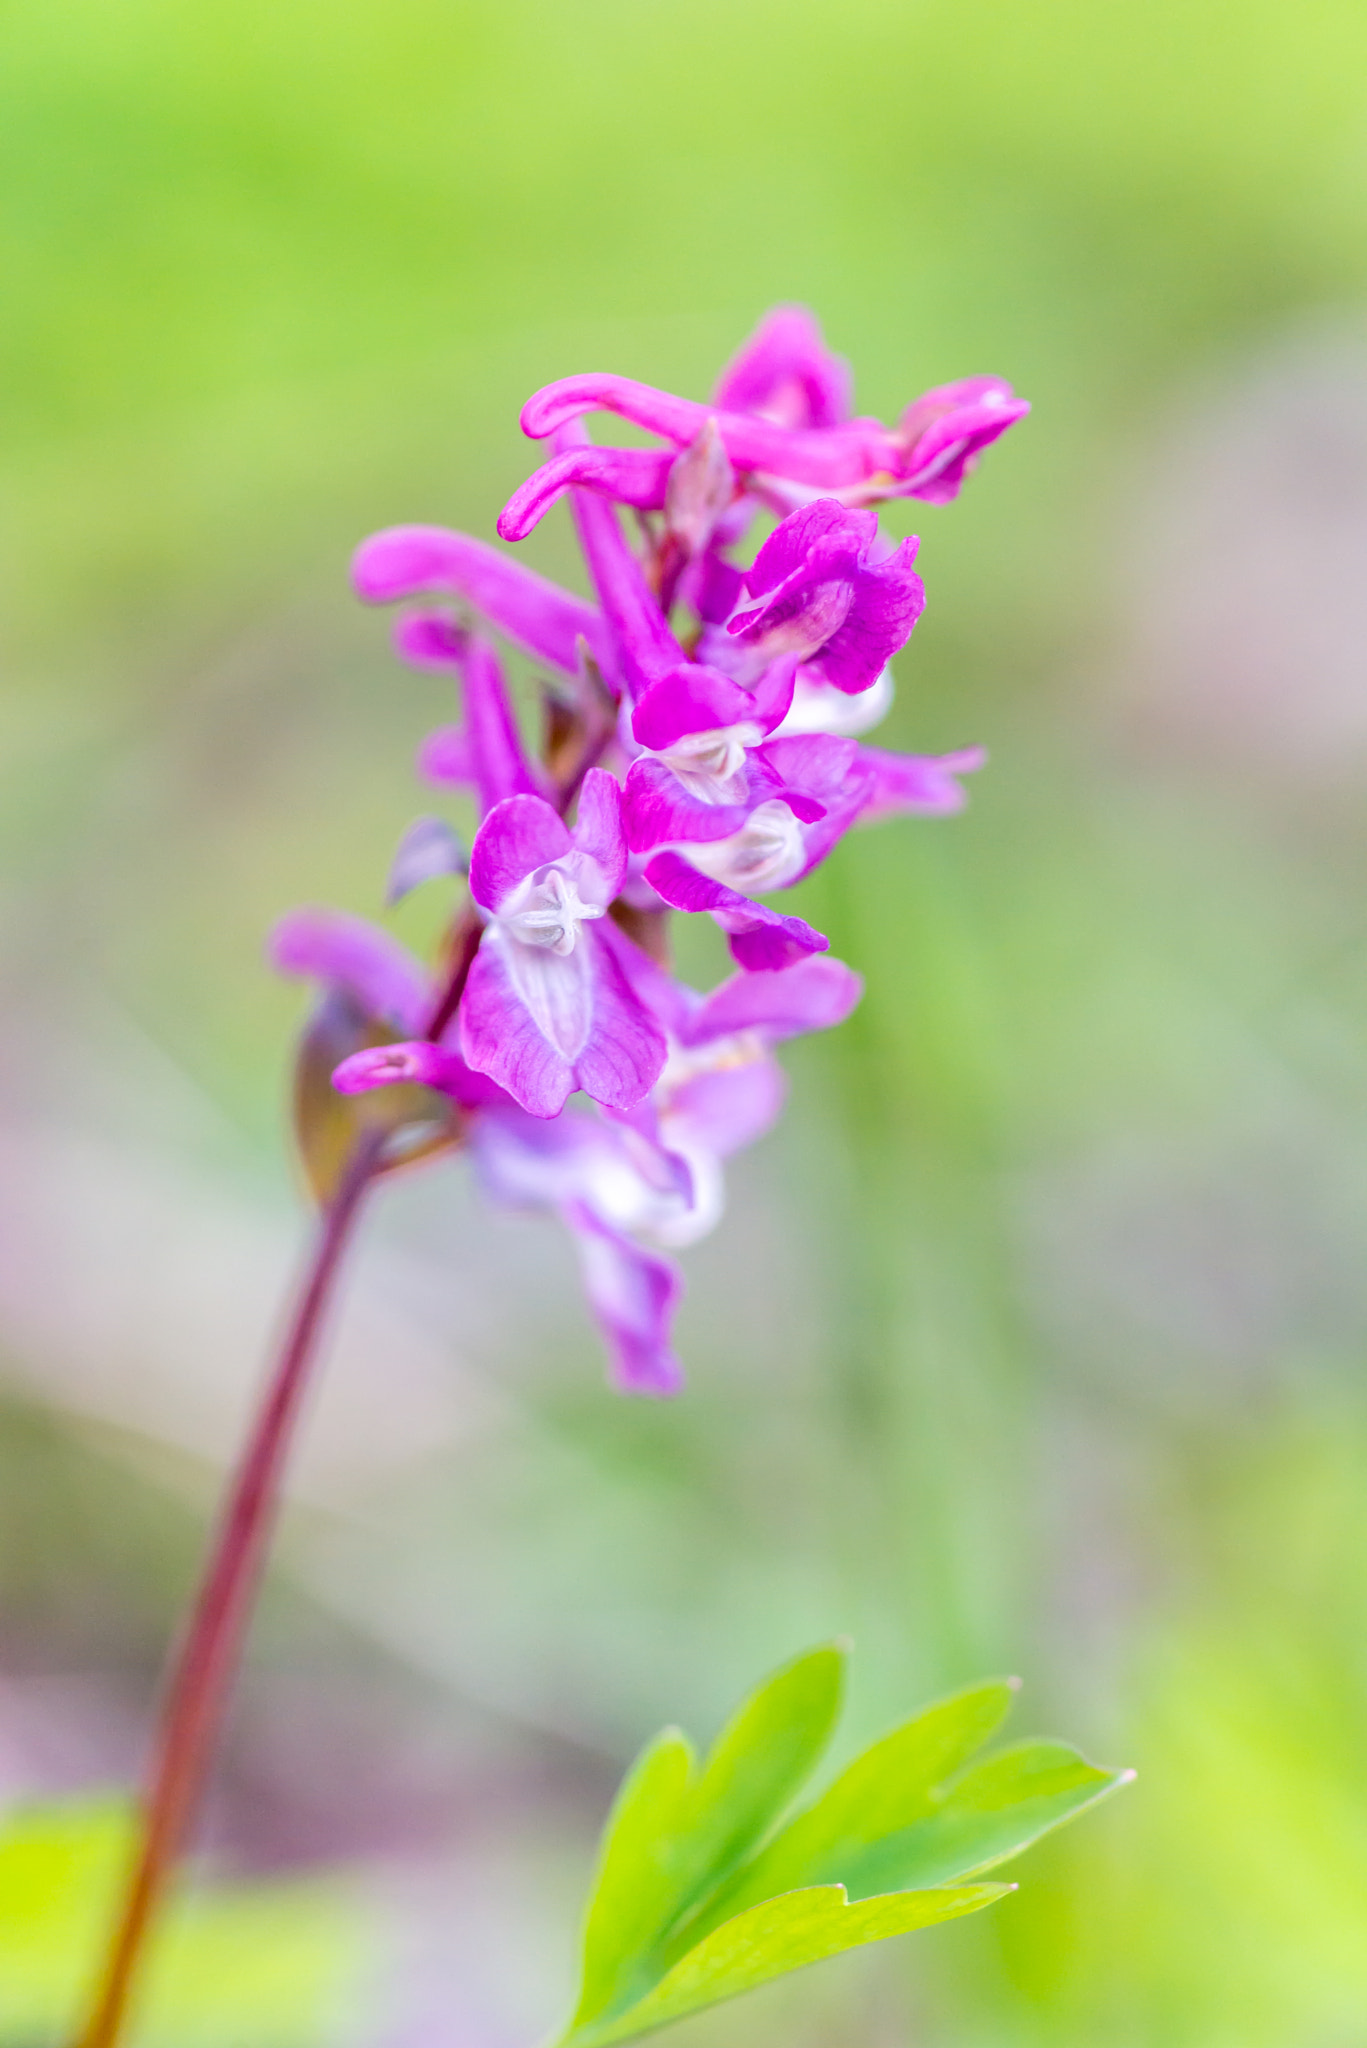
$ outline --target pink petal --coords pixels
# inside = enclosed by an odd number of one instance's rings
[[[645,689],[632,715],[632,733],[640,745],[655,750],[663,750],[685,735],[731,727],[752,717],[752,695],[718,669],[682,660]],[[790,677],[789,700],[792,694]]]
[[[502,539],[516,543],[526,538],[553,504],[571,488],[590,490],[614,501],[643,509],[660,509],[664,504],[673,457],[668,451],[607,449],[588,445],[567,449],[551,457],[512,495],[499,518],[497,528]]]
[[[593,494],[576,490],[572,499],[576,526],[616,659],[612,673],[621,673],[632,696],[638,696],[650,683],[684,663],[684,654],[663,617],[638,560],[624,540],[614,507]]]
[[[490,811],[501,800],[515,795],[540,796],[540,785],[526,758],[507,694],[502,668],[491,647],[483,638],[471,636],[462,665],[467,738],[482,811]]]
[[[858,814],[864,823],[904,814],[949,814],[961,810],[968,799],[957,778],[983,767],[987,756],[982,748],[970,748],[940,756],[903,755],[862,745],[858,749],[860,766],[871,776],[869,791]]]
[[[785,426],[797,428],[830,428],[846,420],[850,409],[850,372],[846,362],[826,349],[819,324],[807,307],[786,304],[773,309],[723,372],[715,391],[715,404],[727,411],[758,414]]]
[[[578,640],[585,638],[602,665],[611,665],[600,618],[594,607],[558,587],[492,547],[469,536],[434,526],[411,525],[387,529],[363,542],[353,559],[353,581],[358,594],[369,602],[385,602],[430,591],[448,592],[464,599],[503,632],[540,658],[574,676],[579,670]]]
[[[345,990],[368,1016],[389,1019],[411,1033],[418,1031],[431,998],[429,978],[419,962],[389,934],[365,920],[337,910],[319,907],[293,910],[278,921],[268,940],[268,956],[278,972],[308,977]]]
[[[610,773],[599,768],[591,768],[586,774],[580,795],[573,837],[575,847],[595,864],[601,875],[601,892],[592,898],[584,889],[584,900],[600,900],[605,907],[618,894],[626,873],[628,852],[623,823],[621,787]]]
[[[451,725],[439,728],[424,740],[419,749],[417,765],[421,775],[436,786],[464,788],[473,786],[476,778],[468,737],[463,727]]]
[[[611,1109],[629,1109],[644,1097],[657,1080],[665,1062],[667,1047],[663,1031],[633,990],[611,946],[602,944],[596,932],[586,933],[575,952],[584,951],[592,967],[592,1013],[590,1029],[574,1066],[578,1085],[596,1101]]]
[[[562,1109],[575,1084],[573,1065],[540,1027],[513,982],[503,946],[493,931],[487,932],[474,961],[460,1007],[459,1024],[460,1050],[469,1066],[491,1078],[532,1116],[555,1117]]]
[[[573,849],[570,831],[550,804],[535,794],[514,794],[497,803],[486,816],[472,842],[469,884],[474,899],[487,910],[496,911],[510,892],[537,868],[562,859]]]
[[[563,1211],[578,1244],[587,1295],[607,1342],[614,1380],[623,1392],[664,1397],[677,1393],[683,1385],[682,1369],[670,1341],[672,1319],[682,1292],[682,1279],[671,1260],[641,1248],[602,1221],[584,1203],[570,1203]]]
[[[757,971],[735,975],[706,996],[679,1035],[690,1046],[743,1030],[759,1030],[767,1041],[840,1024],[851,1012],[862,994],[862,978],[835,957],[810,955],[779,971]]]
[[[729,937],[731,951],[740,965],[748,970],[782,969],[809,954],[827,951],[829,941],[799,917],[781,914],[698,872],[675,852],[657,853],[646,866],[646,877],[668,903],[684,911],[709,911]]]

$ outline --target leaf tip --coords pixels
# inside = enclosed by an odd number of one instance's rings
[[[1127,1767],[1116,1773],[1115,1782],[1117,1789],[1134,1782],[1139,1775],[1137,1769],[1133,1767]]]

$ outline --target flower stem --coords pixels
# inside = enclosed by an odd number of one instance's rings
[[[202,1582],[166,1691],[139,1849],[95,2004],[79,2039],[79,2048],[114,2048],[122,2034],[151,1929],[204,1788],[269,1544],[285,1460],[343,1255],[380,1160],[386,1134],[378,1130],[361,1133],[334,1196],[322,1216],[317,1243],[261,1407],[232,1482]]]

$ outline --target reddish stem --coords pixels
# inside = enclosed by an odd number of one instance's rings
[[[79,2039],[80,2048],[114,2048],[125,2024],[147,1938],[204,1787],[270,1540],[284,1463],[342,1257],[379,1161],[386,1134],[363,1132],[322,1223],[313,1259],[253,1430],[243,1452],[164,1701],[141,1843],[96,2004]]]

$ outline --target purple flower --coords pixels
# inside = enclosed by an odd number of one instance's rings
[[[564,592],[485,541],[423,525],[376,534],[355,556],[356,589],[369,601],[421,600],[396,621],[395,644],[407,664],[458,683],[461,719],[429,734],[419,761],[429,782],[473,793],[478,819],[468,862],[450,822],[424,816],[405,835],[391,875],[390,901],[439,877],[467,883],[440,985],[384,932],[339,912],[301,911],[280,923],[272,943],[277,965],[321,980],[345,1028],[312,1037],[310,1057],[346,1096],[406,1082],[451,1098],[430,1149],[466,1145],[493,1200],[558,1213],[572,1233],[618,1384],[635,1392],[670,1393],[681,1383],[671,1326],[683,1283],[666,1253],[701,1236],[722,1212],[724,1159],[768,1129],[781,1110],[785,1081],[772,1049],[783,1037],[840,1022],[858,998],[859,982],[811,925],[767,900],[809,874],[857,824],[958,810],[981,751],[905,756],[861,743],[892,703],[891,660],[908,639],[925,604],[914,540],[884,541],[872,505],[897,496],[950,500],[984,449],[1027,409],[999,379],[973,378],[924,394],[893,427],[850,415],[850,375],[803,307],[773,310],[722,373],[709,406],[610,375],[569,378],[535,395],[523,412],[528,434],[555,437],[549,460],[511,497],[498,523],[503,540],[521,540],[559,498],[567,500],[596,601]],[[708,913],[723,930],[740,971],[704,998],[665,972],[671,912]],[[532,757],[487,627],[556,676],[544,685],[544,743]],[[613,412],[659,438],[653,449],[595,448],[579,420],[595,408]],[[395,1097],[393,1161],[419,1157],[421,1118]],[[759,513],[779,518],[747,567],[744,540]],[[631,507],[635,545],[618,518]]]
[[[871,419],[843,417],[844,392],[814,324],[800,343],[795,325],[760,332],[723,380],[718,406],[710,407],[610,373],[591,373],[559,380],[534,394],[522,411],[522,426],[529,438],[544,439],[594,410],[609,411],[681,448],[694,441],[711,419],[735,471],[754,476],[765,490],[775,484],[838,495],[851,505],[905,495],[940,504],[953,497],[983,450],[1030,410],[1000,378],[974,378],[937,388],[908,406],[895,430]],[[798,308],[783,317],[791,324]]]
[[[925,393],[903,411],[897,432],[902,448],[902,488],[897,495],[910,495],[933,505],[954,500],[967,474],[975,467],[983,451],[1029,411],[1028,402],[1018,399],[1007,382],[989,376],[956,381]]]
[[[832,428],[849,417],[851,381],[848,363],[827,351],[818,322],[807,308],[789,304],[773,309],[723,372],[715,390],[715,404],[724,411],[753,415],[789,429]]]
[[[848,510],[832,499],[820,499],[784,519],[761,548],[743,583],[748,599],[759,601],[730,619],[726,631],[764,659],[791,654],[814,678],[852,695],[876,683],[893,654],[905,644],[924,606],[924,586],[912,566],[919,543],[913,538],[879,556],[876,514]]]
[[[677,1267],[656,1248],[690,1245],[714,1227],[724,1209],[723,1161],[768,1130],[782,1109],[785,1080],[770,1051],[779,1039],[842,1022],[859,998],[860,979],[839,961],[810,959],[781,973],[739,974],[704,998],[686,989],[636,953],[629,962],[631,987],[668,1033],[669,1057],[648,1098],[610,1120],[570,1108],[554,1119],[533,1117],[494,1090],[482,1102],[477,1091],[491,1085],[454,1053],[423,1043],[358,1052],[338,1069],[335,1085],[349,1094],[396,1082],[417,1081],[450,1094],[467,1112],[470,1149],[486,1193],[503,1207],[556,1212],[575,1236],[589,1302],[601,1326],[617,1384],[625,1391],[660,1396],[678,1391],[683,1377],[672,1343],[672,1321],[683,1287]]]
[[[538,659],[573,676],[580,667],[579,642],[585,641],[601,665],[609,661],[600,619],[594,608],[478,539],[442,528],[417,525],[391,528],[373,535],[358,548],[351,564],[356,593],[369,602],[381,603],[428,593],[447,593],[463,599],[492,624]]]
[[[633,993],[620,965],[620,948],[629,944],[608,926],[596,930],[619,891],[628,866],[619,787],[607,772],[593,768],[585,779],[577,826],[572,833],[553,807],[538,795],[512,795],[493,806],[474,839],[470,865],[470,894],[489,919],[460,1006],[460,1047],[467,1064],[498,1082],[521,1106],[536,1116],[555,1117],[575,1087],[611,1107],[630,1107],[648,1091],[663,1064],[666,1049],[659,1027]]]
[[[363,919],[334,909],[309,907],[294,910],[277,921],[268,940],[268,958],[279,973],[314,979],[345,994],[364,1015],[389,1024],[408,1035],[419,1031],[430,1003],[429,977],[420,963],[392,936]]]

